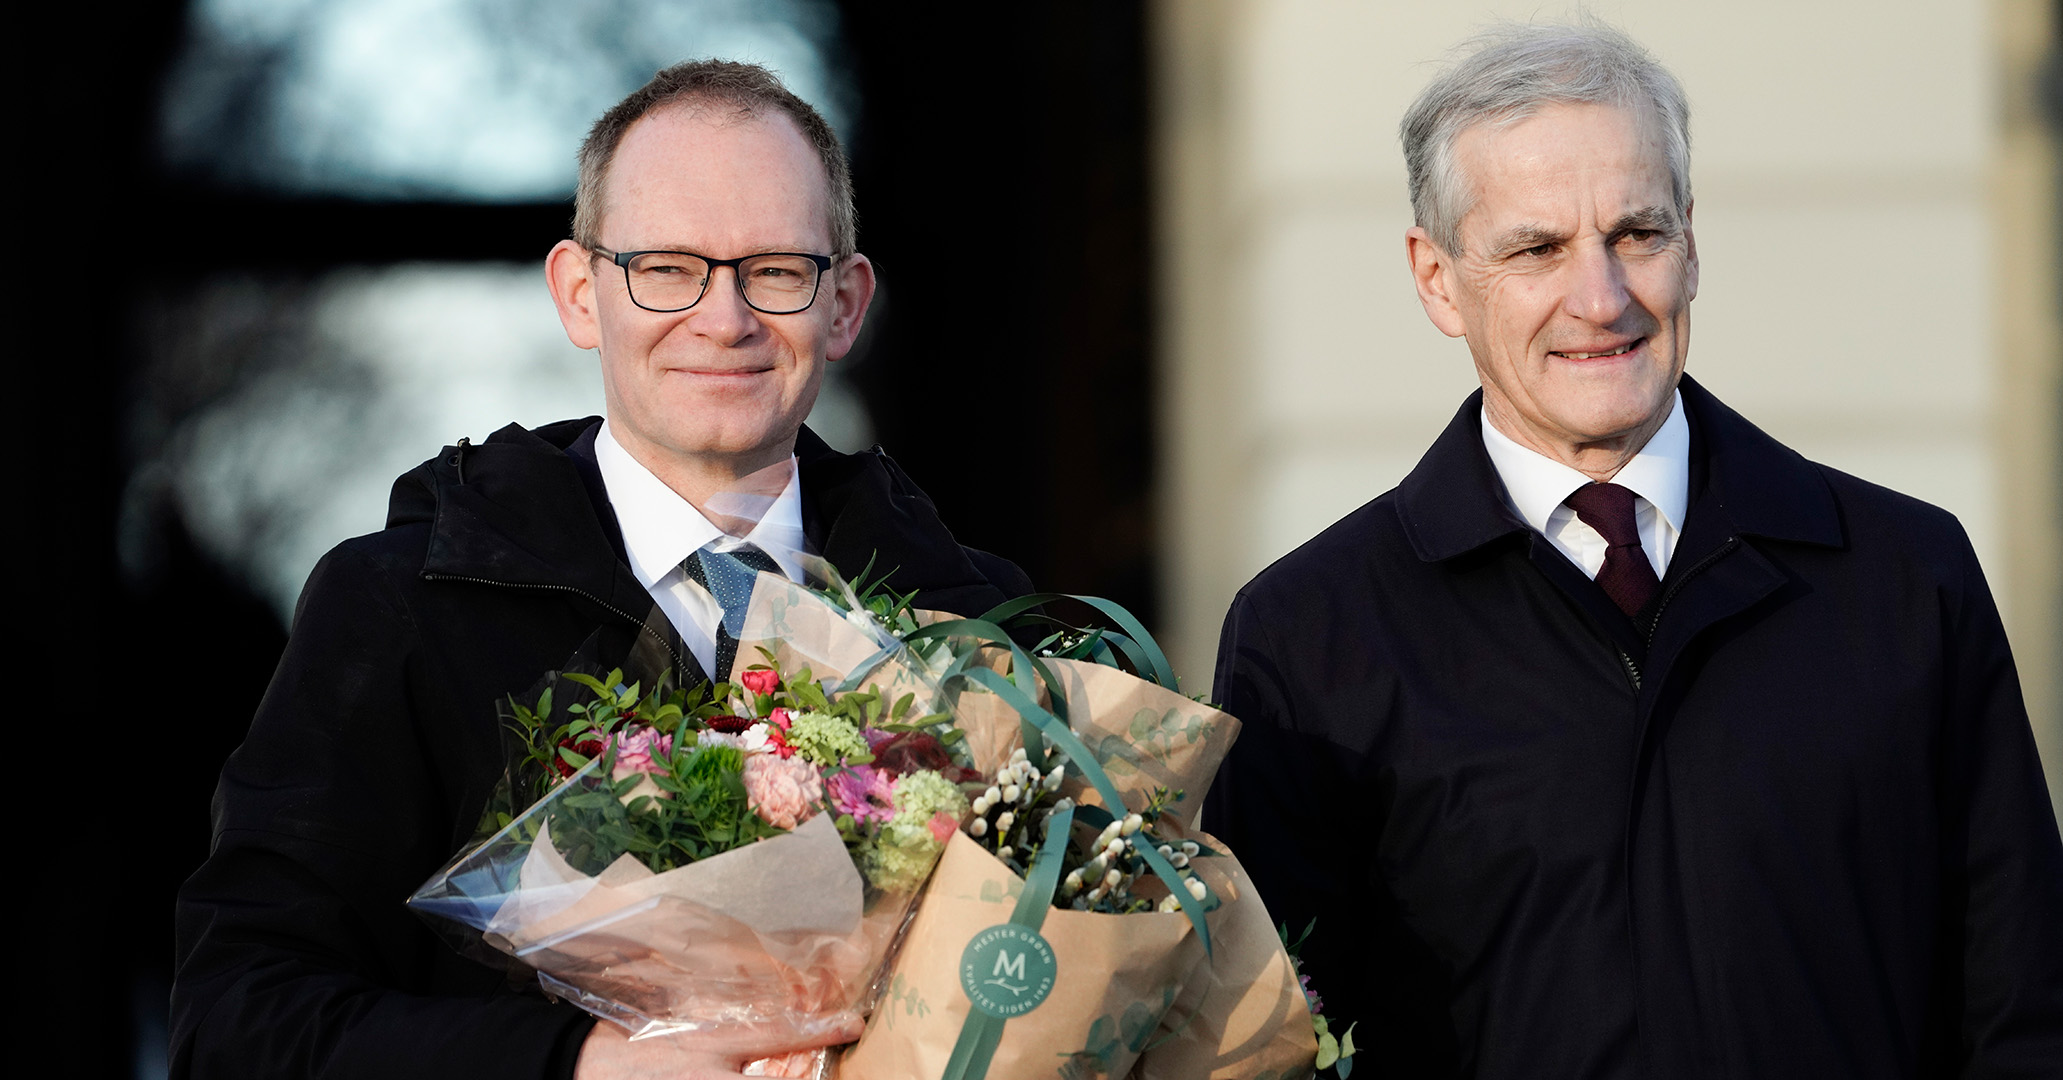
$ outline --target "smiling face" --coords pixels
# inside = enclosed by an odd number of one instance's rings
[[[1611,105],[1559,104],[1511,126],[1482,125],[1464,132],[1455,143],[1455,161],[1475,200],[1459,227],[1464,253],[1444,252],[1420,228],[1409,230],[1407,244],[1423,305],[1442,332],[1466,338],[1483,386],[1485,410],[1494,425],[1517,442],[1592,474],[1616,472],[1667,418],[1688,347],[1689,306],[1697,287],[1697,257],[1688,211],[1678,212],[1662,147],[1642,114]]]
[[[738,291],[734,269],[717,269],[702,299],[687,311],[649,312],[631,303],[622,269],[566,240],[552,250],[547,273],[569,338],[579,347],[599,349],[610,430],[633,456],[674,487],[701,487],[687,475],[715,471],[742,476],[786,458],[821,386],[825,364],[849,352],[873,290],[872,268],[863,256],[849,255],[825,274],[812,307],[793,314],[768,315],[749,308]],[[720,259],[774,251],[823,254],[831,252],[824,165],[794,123],[782,115],[740,120],[729,110],[673,106],[643,117],[626,132],[607,173],[600,242],[608,251],[680,250]]]

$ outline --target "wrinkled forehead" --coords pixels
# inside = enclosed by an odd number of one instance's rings
[[[1635,103],[1539,101],[1482,121],[1460,131],[1452,142],[1451,176],[1464,199],[1459,219],[1465,234],[1474,211],[1488,198],[1498,201],[1514,196],[1561,194],[1556,180],[1585,172],[1619,178],[1626,189],[1651,188],[1643,201],[1657,200],[1678,211],[1665,123],[1653,107]]]

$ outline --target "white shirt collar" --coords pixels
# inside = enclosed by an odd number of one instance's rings
[[[1481,418],[1482,439],[1517,514],[1535,531],[1547,533],[1551,517],[1573,491],[1591,482],[1589,476],[1517,443],[1495,427],[1484,412]],[[1628,488],[1653,506],[1673,530],[1680,533],[1687,509],[1688,487],[1688,429],[1679,391],[1673,394],[1670,416],[1648,442],[1610,481]]]
[[[752,544],[769,554],[792,581],[805,580],[799,556],[805,546],[797,471],[792,455],[787,483],[745,538],[730,537],[715,526],[697,508],[664,483],[617,442],[605,420],[595,440],[596,460],[622,533],[630,568],[649,591],[692,553],[711,544],[717,550],[729,550]]]

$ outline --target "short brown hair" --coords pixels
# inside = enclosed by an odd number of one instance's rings
[[[827,183],[827,210],[834,258],[856,252],[856,216],[849,165],[834,130],[817,110],[787,89],[772,72],[760,66],[728,60],[699,60],[681,63],[660,71],[644,86],[604,113],[594,124],[579,151],[579,173],[572,227],[574,241],[591,250],[599,246],[606,174],[623,137],[636,121],[659,109],[673,105],[722,106],[737,110],[741,118],[758,118],[772,111],[790,117],[817,152],[824,166]]]

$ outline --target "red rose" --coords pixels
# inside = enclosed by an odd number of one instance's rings
[[[589,732],[577,741],[570,738],[561,740],[558,746],[569,749],[591,760],[601,755],[606,747],[606,743],[598,736]],[[568,778],[577,770],[570,764],[561,756],[554,754],[550,762],[561,778]]]
[[[726,715],[710,718],[706,723],[707,728],[726,734],[741,734],[757,721],[743,717]]]
[[[760,695],[768,695],[774,693],[779,683],[779,674],[771,669],[758,669],[745,671],[739,676],[739,680],[748,691]]]
[[[795,752],[794,747],[788,743],[783,730],[770,725],[767,730],[767,744],[779,757],[784,759],[791,758]]]

